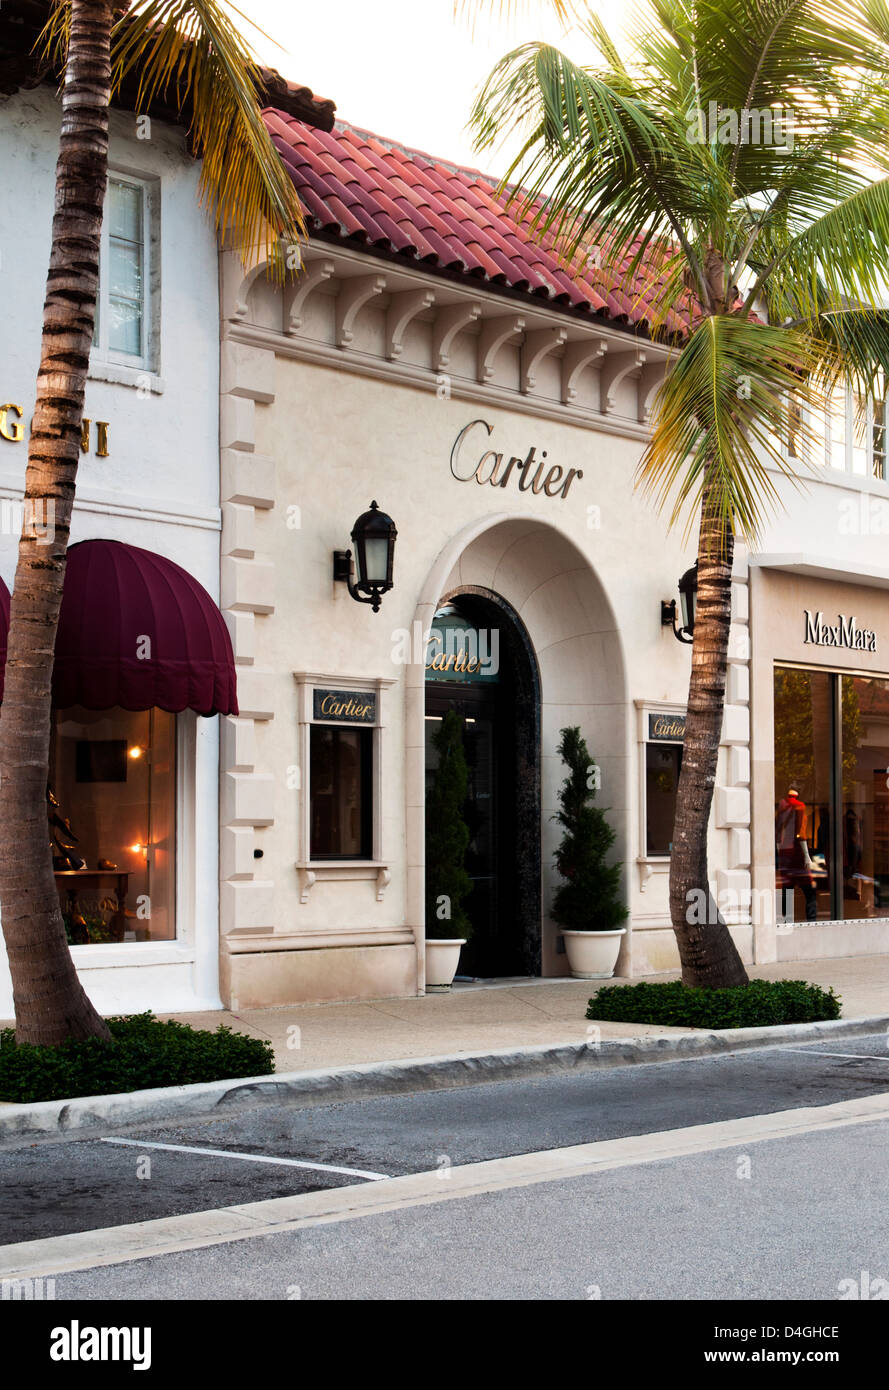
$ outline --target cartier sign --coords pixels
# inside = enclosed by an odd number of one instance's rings
[[[331,722],[341,722],[374,724],[376,719],[376,693],[365,693],[315,688],[313,692],[313,719]]]
[[[648,718],[649,726],[649,741],[682,742],[685,736],[686,714],[649,714]]]
[[[507,449],[488,448],[479,454],[479,445],[493,434],[495,428],[481,418],[468,423],[459,433],[452,448],[450,462],[451,474],[460,482],[474,481],[478,484],[504,489],[510,485],[517,486],[519,491],[548,497],[565,499],[574,480],[583,477],[583,471],[548,462],[546,449],[538,453],[533,444],[524,457],[510,454]]]
[[[844,647],[854,650],[870,652],[876,652],[876,631],[864,628],[860,628],[854,615],[848,618],[839,613],[837,624],[825,623],[822,611],[812,612],[805,609],[805,628],[804,643],[823,646]]]

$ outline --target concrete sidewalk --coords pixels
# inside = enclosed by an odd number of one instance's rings
[[[591,1026],[585,1018],[587,1002],[601,982],[566,979],[513,981],[455,985],[451,993],[373,1001],[172,1015],[196,1027],[213,1029],[220,1024],[273,1042],[277,1071],[287,1073],[409,1058],[481,1054],[499,1049],[586,1042]],[[768,979],[791,978],[833,987],[843,1000],[842,1018],[848,1020],[889,1015],[889,956],[874,956],[778,964],[750,969],[750,976]],[[599,1038],[612,1039],[681,1035],[694,1030],[625,1023],[601,1022]],[[678,979],[678,972],[645,978],[652,980]],[[604,983],[617,985],[629,982],[618,979]]]

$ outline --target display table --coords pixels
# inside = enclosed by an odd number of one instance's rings
[[[57,871],[53,874],[57,885],[65,889],[67,896],[67,909],[73,917],[79,910],[79,895],[83,893],[96,893],[101,897],[112,891],[116,899],[117,907],[108,925],[112,941],[123,942],[126,923],[126,905],[129,873],[117,870],[93,870],[87,869]]]

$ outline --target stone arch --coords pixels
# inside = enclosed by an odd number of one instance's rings
[[[558,831],[552,818],[563,770],[556,753],[560,727],[579,723],[602,773],[601,798],[617,833],[616,854],[626,861],[629,833],[631,726],[623,642],[609,598],[588,556],[562,530],[548,522],[496,513],[466,527],[443,548],[427,576],[415,610],[415,631],[428,631],[440,600],[463,591],[494,595],[512,608],[531,642],[540,680],[541,865],[542,974],[565,974],[564,957],[557,956],[557,932],[548,911],[554,885],[551,864]],[[417,931],[421,978],[424,898],[424,722],[425,670],[421,659],[407,668],[405,697],[408,918]]]

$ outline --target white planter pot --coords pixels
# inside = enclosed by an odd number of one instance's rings
[[[585,931],[567,930],[563,932],[569,968],[572,976],[581,979],[607,979],[613,976],[620,948],[621,937],[626,933],[626,927],[605,931]]]
[[[465,943],[465,939],[429,939],[425,940],[426,992],[444,992],[450,990],[457,970],[461,948]]]

